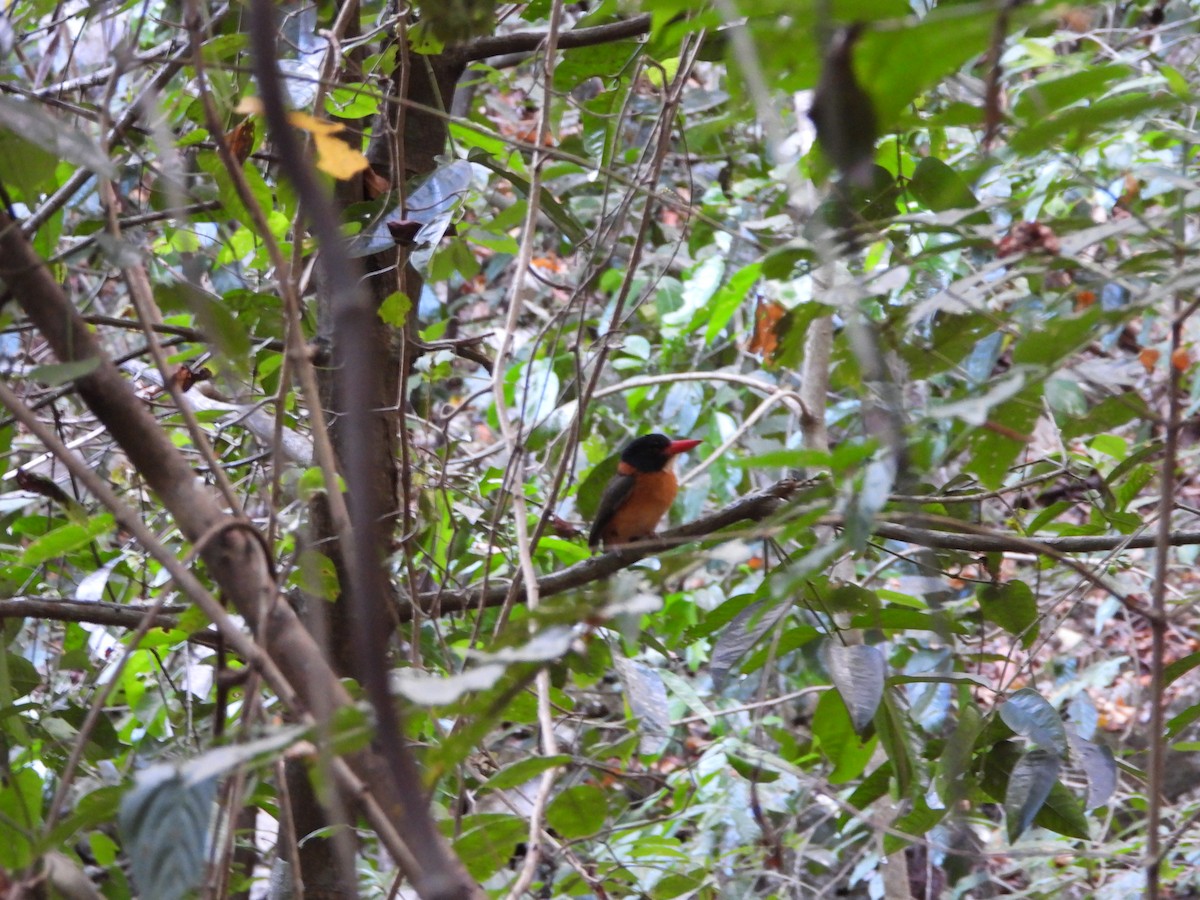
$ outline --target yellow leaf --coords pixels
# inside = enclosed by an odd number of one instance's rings
[[[333,134],[344,130],[344,124],[321,120],[306,113],[295,111],[288,113],[288,119],[291,124],[314,135],[325,134]]]
[[[313,132],[313,138],[316,145],[317,155],[316,166],[338,180],[344,180],[369,167],[369,162],[359,150],[352,148],[342,140],[327,133]]]
[[[345,142],[332,136],[345,129],[344,124],[322,120],[303,112],[293,111],[288,114],[288,120],[294,126],[311,134],[316,146],[317,157],[316,164],[319,169],[340,180],[344,180],[370,167],[366,157],[358,150],[351,147]],[[243,97],[234,111],[243,115],[263,115],[263,106],[260,98],[253,96]]]

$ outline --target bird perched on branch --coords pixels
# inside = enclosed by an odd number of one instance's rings
[[[673,440],[662,434],[651,434],[636,438],[622,450],[616,474],[607,485],[602,495],[596,517],[589,536],[589,546],[594,547],[602,543],[608,548],[652,536],[660,520],[669,509],[678,491],[678,483],[673,469],[674,457],[701,444],[699,440]]]

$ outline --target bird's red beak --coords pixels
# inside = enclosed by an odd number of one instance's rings
[[[673,441],[666,447],[665,452],[667,456],[673,456],[687,451],[692,449],[700,444],[702,440],[685,439],[687,440],[677,440]]]

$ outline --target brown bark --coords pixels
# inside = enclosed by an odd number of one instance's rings
[[[0,278],[62,362],[89,362],[93,368],[73,381],[82,400],[104,426],[172,516],[186,539],[194,542],[211,533],[199,552],[209,574],[248,625],[296,692],[307,711],[321,718],[352,702],[312,638],[279,592],[273,580],[273,565],[263,551],[262,542],[249,534],[243,522],[236,527],[220,527],[235,520],[219,506],[214,493],[202,484],[185,459],[97,343],[88,328],[8,214],[0,208]],[[407,829],[410,804],[423,802],[422,798],[403,795],[387,768],[370,750],[345,757],[356,775],[364,782],[402,835]],[[446,892],[440,882],[447,872],[436,872],[439,882],[435,896],[456,897],[483,896],[462,870],[452,876],[458,883]],[[441,842],[440,835],[424,835],[424,841]]]

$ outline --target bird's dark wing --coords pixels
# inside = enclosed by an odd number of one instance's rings
[[[610,480],[602,495],[588,541],[590,547],[594,547],[599,544],[605,530],[611,522],[616,512],[628,500],[636,481],[636,476],[632,474],[618,474]]]

